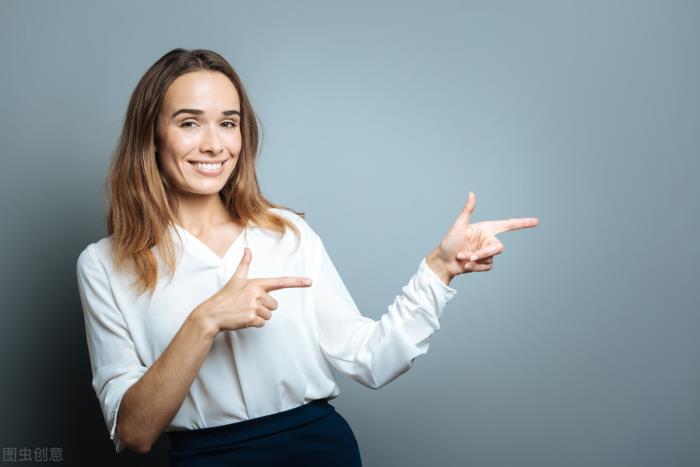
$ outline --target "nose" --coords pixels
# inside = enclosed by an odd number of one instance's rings
[[[200,151],[204,153],[208,152],[214,154],[214,155],[220,153],[223,149],[217,130],[216,126],[208,126],[203,135],[200,145]]]

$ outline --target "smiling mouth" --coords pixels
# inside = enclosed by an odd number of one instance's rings
[[[221,168],[226,161],[212,162],[207,162],[187,161],[192,165],[199,169],[207,171],[212,171],[212,172],[216,171]]]

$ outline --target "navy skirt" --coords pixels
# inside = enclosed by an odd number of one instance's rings
[[[221,426],[192,430],[167,432],[170,443],[168,457],[172,467],[271,466],[311,466],[361,467],[361,460],[357,441],[348,423],[326,399],[319,399],[292,409],[269,415]]]

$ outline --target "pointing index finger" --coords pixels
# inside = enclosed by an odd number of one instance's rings
[[[313,284],[310,278],[303,277],[277,277],[273,278],[264,278],[256,279],[257,284],[264,288],[267,292],[284,288],[301,287],[307,287]]]
[[[494,234],[502,233],[503,232],[532,227],[536,226],[539,222],[538,218],[511,218],[511,219],[492,221],[492,229]]]

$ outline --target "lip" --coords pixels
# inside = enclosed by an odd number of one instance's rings
[[[226,160],[216,161],[207,160],[205,161],[197,161],[193,160],[187,161],[198,174],[209,177],[216,177],[220,175],[224,172],[225,166],[230,159],[224,159]],[[221,163],[219,169],[212,171],[201,169],[195,164],[199,162],[212,164]]]
[[[192,163],[209,163],[213,164],[218,163],[224,163],[229,160],[228,157],[227,159],[217,160],[206,160],[208,159],[202,160],[187,160],[187,162]]]

